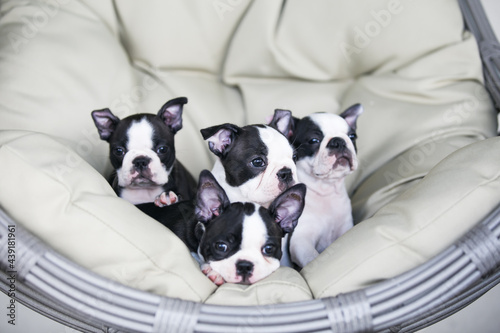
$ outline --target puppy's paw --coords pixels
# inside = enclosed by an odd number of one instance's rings
[[[160,207],[164,207],[178,202],[179,201],[178,197],[174,192],[170,191],[171,192],[164,192],[160,194],[160,195],[156,197],[154,202],[156,206]]]
[[[202,272],[215,284],[218,286],[219,286],[225,283],[225,281],[221,275],[217,272],[211,268],[209,264],[202,264],[201,267]]]

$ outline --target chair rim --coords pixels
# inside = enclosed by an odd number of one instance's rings
[[[228,306],[204,304],[156,295],[128,287],[100,276],[70,261],[52,249],[11,219],[0,206],[0,290],[9,296],[11,288],[8,258],[8,225],[16,225],[16,266],[14,293],[13,298],[29,308],[65,325],[86,332],[147,332],[170,331],[195,332],[231,332],[250,327],[256,332],[304,332],[309,331],[362,332],[366,331],[389,332],[396,326],[400,332],[412,332],[432,324],[454,313],[471,303],[500,282],[500,204],[491,214],[459,240],[431,260],[407,272],[363,289],[331,297],[300,302],[258,306]],[[487,19],[480,2],[476,0],[459,0],[465,22],[478,41],[484,65],[485,83],[498,109],[500,104],[499,70],[500,66],[500,46],[488,24],[484,23]]]
[[[32,309],[68,326],[91,332],[113,331],[142,332],[172,331],[193,332],[233,332],[239,329],[251,327],[254,332],[290,332],[323,331],[347,332],[384,331],[396,326],[401,330],[413,331],[424,327],[461,309],[500,282],[500,205],[489,216],[472,229],[463,237],[438,255],[419,266],[400,275],[365,288],[331,297],[298,302],[256,306],[233,306],[213,305],[160,296],[125,286],[89,271],[59,254],[14,221],[0,208],[0,289],[8,295],[9,289],[9,273],[6,246],[9,225],[15,225],[17,263],[16,274],[15,299]]]

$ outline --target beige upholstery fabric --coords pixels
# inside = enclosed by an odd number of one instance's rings
[[[380,209],[373,217],[356,226],[356,230],[347,233],[304,269],[302,273],[308,282],[315,297],[326,297],[360,288],[404,272],[409,269],[423,263],[448,247],[450,241],[457,240],[470,229],[472,220],[484,217],[498,205],[498,194],[500,190],[500,169],[493,166],[500,164],[500,154],[492,153],[500,150],[500,138],[495,138],[469,145],[448,156],[428,173],[423,180]],[[334,273],[329,275],[320,274],[325,271]],[[363,243],[358,246],[349,246],[354,243]]]
[[[482,84],[481,66],[475,41],[464,29],[457,2],[450,0],[369,0],[316,1],[314,7],[307,1],[170,1],[35,0],[2,2],[0,24],[0,206],[20,223],[63,254],[87,268],[126,285],[173,297],[224,304],[264,304],[322,297],[360,288],[414,267],[446,248],[489,212],[498,200],[498,160],[492,152],[500,146],[497,139],[482,141],[496,133],[496,114]],[[138,112],[156,112],[167,99],[187,95],[183,128],[176,136],[177,157],[195,176],[204,168],[210,169],[214,160],[198,129],[225,122],[244,124],[261,122],[277,108],[287,108],[299,117],[315,111],[340,112],[351,104],[362,102],[365,110],[358,123],[360,169],[348,179],[357,225],[300,273],[281,268],[268,278],[250,287],[229,285],[217,288],[203,276],[183,244],[171,233],[116,196],[103,177],[110,171],[106,143],[100,141],[90,116],[92,110],[107,107],[121,117]]]
[[[312,299],[312,294],[308,285],[298,272],[291,268],[287,267],[281,267],[265,279],[258,282],[250,286],[235,284],[224,284],[217,289],[212,296],[210,296],[205,302],[211,304],[225,305],[229,304],[234,305],[267,305],[279,303],[304,301]]]

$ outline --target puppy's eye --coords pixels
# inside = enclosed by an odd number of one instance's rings
[[[266,165],[265,161],[261,158],[255,158],[255,159],[251,161],[252,166],[259,168],[261,168],[265,166]]]
[[[159,146],[156,151],[158,155],[159,154],[166,154],[168,151],[168,147],[166,146]]]
[[[120,157],[124,155],[125,153],[125,149],[122,147],[114,147],[112,150],[112,152],[115,156]]]
[[[298,153],[294,152],[292,158],[294,162],[297,162],[298,158],[297,154]]]
[[[351,133],[347,136],[352,140],[358,139],[357,138],[357,137],[356,133]]]
[[[219,252],[226,253],[228,249],[228,245],[226,243],[222,242],[216,242],[214,245],[214,249]]]
[[[275,246],[271,244],[266,244],[262,249],[262,253],[269,256],[273,254],[274,254],[276,248]]]
[[[320,140],[317,138],[313,138],[309,140],[308,143],[311,144],[311,145],[320,143]]]

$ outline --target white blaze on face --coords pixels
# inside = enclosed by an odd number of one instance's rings
[[[293,149],[286,138],[278,131],[269,127],[264,128],[258,128],[261,139],[268,149],[267,160],[268,164],[264,172],[244,183],[239,188],[245,199],[244,201],[249,201],[257,203],[267,208],[267,207],[282,191],[279,187],[280,182],[277,173],[284,168],[291,169],[294,183],[297,183],[296,166],[293,160]]]
[[[341,117],[337,115],[326,113],[317,113],[309,116],[322,130],[324,137],[321,143],[318,151],[314,156],[301,159],[297,163],[297,167],[302,170],[307,172],[312,176],[317,178],[334,179],[342,178],[346,176],[356,169],[358,165],[358,161],[355,152],[355,147],[348,135],[349,127],[345,120]],[[341,164],[334,165],[338,158],[333,154],[332,155],[327,147],[330,140],[337,137],[344,139],[347,145],[347,149],[352,152],[352,166]]]
[[[258,212],[258,206],[257,207],[255,213],[250,216],[246,216],[243,223],[241,249],[230,257],[219,261],[214,261],[209,263],[211,268],[219,273],[223,277],[226,282],[233,283],[238,283],[242,282],[242,277],[237,274],[236,264],[242,260],[251,262],[254,265],[252,274],[247,282],[251,284],[256,282],[266,277],[276,270],[280,266],[280,261],[276,258],[262,255],[262,249],[266,243],[268,235],[267,229]]]
[[[124,157],[122,167],[117,170],[118,184],[122,187],[131,186],[138,174],[134,167],[133,162],[136,157],[145,157],[151,159],[149,166],[151,175],[149,180],[154,184],[158,185],[162,185],[168,182],[169,172],[162,163],[158,156],[153,150],[153,135],[154,133],[153,126],[144,118],[139,121],[133,122],[127,133],[128,139],[126,155]]]

